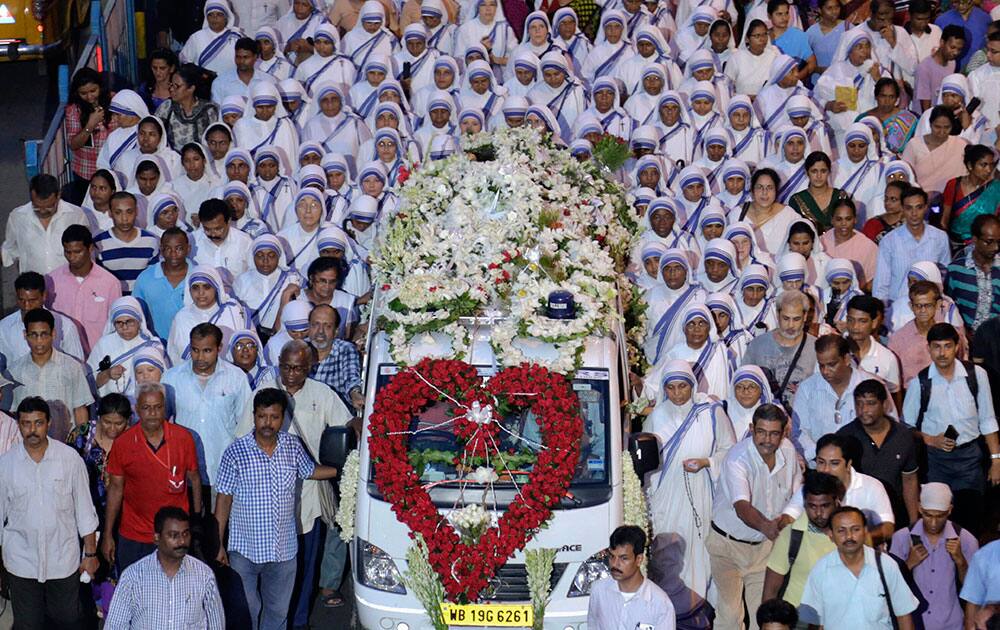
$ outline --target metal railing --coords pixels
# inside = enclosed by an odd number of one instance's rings
[[[136,85],[138,74],[138,61],[136,57],[136,44],[134,0],[104,0],[102,9],[102,0],[92,0],[90,12],[90,35],[81,52],[73,73],[85,67],[89,67],[99,72],[120,76],[132,85]],[[71,75],[68,65],[61,65],[58,69],[58,93],[59,103],[44,139],[25,140],[25,171],[28,178],[40,173],[51,174],[59,180],[61,185],[67,185],[72,179],[71,162],[72,154],[65,126],[65,110],[68,100]]]

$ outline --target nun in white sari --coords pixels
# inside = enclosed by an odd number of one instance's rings
[[[280,34],[274,27],[265,26],[257,29],[253,37],[259,44],[263,41],[269,42],[274,52],[270,59],[265,60],[262,53],[256,64],[255,69],[270,75],[277,81],[291,77],[295,70],[295,66],[288,60],[283,51],[283,41]]]
[[[371,138],[371,132],[361,117],[355,114],[351,108],[349,98],[342,87],[333,83],[324,83],[316,86],[315,98],[319,102],[320,110],[307,122],[303,132],[303,139],[321,144],[326,151],[344,155],[350,167],[355,166],[355,157],[361,145]]]
[[[191,175],[197,175],[197,171],[186,169],[172,179],[171,184],[174,190],[181,198],[185,206],[193,211],[199,207],[203,201],[211,197],[211,192],[223,183],[215,172],[210,155],[201,144],[192,142],[182,147],[181,152],[183,165],[183,155],[190,151],[199,154],[202,163],[201,174],[197,179],[191,179]]]
[[[697,274],[697,280],[705,289],[711,293],[723,292],[728,293],[733,291],[738,281],[737,273],[735,266],[736,251],[734,245],[728,240],[724,238],[715,238],[708,242],[703,252],[701,267]]]
[[[655,109],[659,98],[666,88],[670,87],[667,82],[667,76],[664,68],[656,62],[648,62],[640,75],[640,81],[635,91],[631,93],[624,106],[627,113],[634,119],[644,124],[648,124],[655,120]]]
[[[655,242],[669,249],[678,249],[685,252],[690,264],[694,264],[700,257],[700,251],[694,237],[681,229],[685,216],[683,208],[673,197],[665,196],[651,199],[646,208],[641,224],[644,229],[632,251],[631,261],[628,270],[637,275],[641,266],[645,264],[644,252],[647,244]],[[658,268],[651,273],[655,282],[660,282],[660,273]]]
[[[690,162],[694,153],[694,128],[690,120],[687,106],[678,92],[674,91],[665,91],[658,99],[653,121],[660,134],[659,151],[673,162],[681,161]]]
[[[103,335],[94,345],[88,358],[87,365],[97,387],[98,396],[103,396],[112,393],[126,393],[133,385],[132,357],[140,350],[149,347],[154,347],[162,351],[162,342],[148,330],[139,300],[130,296],[119,298],[112,303]],[[110,361],[110,368],[102,371],[99,366],[106,358]]]
[[[275,85],[269,81],[257,81],[250,86],[250,97],[244,115],[236,124],[233,129],[236,145],[249,151],[253,156],[259,148],[270,145],[282,149],[286,156],[298,154],[299,134],[294,122],[290,119],[280,99],[280,95]]]
[[[726,400],[726,410],[736,433],[744,437],[750,433],[753,415],[757,408],[764,404],[774,404],[773,396],[766,375],[760,367],[755,365],[745,365],[736,370],[732,377],[729,397]]]
[[[452,55],[457,26],[450,23],[450,16],[441,0],[422,0],[420,7],[421,20],[437,18],[441,22],[432,28],[424,22],[425,26],[429,29],[427,42],[428,48],[435,49],[442,55]]]
[[[835,258],[830,260],[826,266],[825,273],[827,284],[830,288],[827,292],[826,300],[827,323],[834,326],[841,332],[846,331],[846,324],[848,304],[853,297],[864,294],[859,285],[854,265],[849,259]],[[845,280],[848,284],[846,290],[838,292],[837,286]]]
[[[713,499],[713,488],[726,453],[736,440],[732,424],[721,403],[704,394],[693,393],[697,382],[688,362],[677,360],[665,364],[661,384],[665,396],[643,424],[643,430],[656,434],[660,445],[661,467],[647,477],[647,494],[654,536],[664,533],[677,533],[684,542],[684,561],[680,576],[686,586],[702,597],[706,597],[711,579],[710,558],[705,544],[710,530]]]
[[[597,42],[585,59],[581,68],[581,75],[584,80],[593,83],[600,77],[621,77],[621,67],[635,54],[631,45],[625,36],[626,19],[623,13],[617,10],[607,10],[601,14],[600,30]]]
[[[565,138],[571,138],[573,125],[577,118],[587,107],[586,90],[574,77],[562,52],[549,52],[541,60],[541,70],[543,77],[527,95],[530,102],[545,104],[556,117],[560,125],[561,135]]]
[[[558,9],[555,13],[552,20],[551,37],[555,44],[566,51],[572,61],[573,73],[579,77],[582,65],[592,48],[591,42],[579,28],[579,19],[574,9],[567,5]]]
[[[731,375],[736,369],[736,355],[719,339],[714,319],[706,303],[688,305],[681,315],[683,324],[683,338],[666,352],[665,363],[657,364],[648,374],[644,384],[643,395],[657,402],[662,394],[657,385],[664,364],[672,360],[683,360],[690,364],[697,383],[697,391],[719,400],[725,400],[729,393],[729,384]]]
[[[633,94],[638,91],[642,80],[642,74],[649,63],[657,63],[665,69],[666,75],[666,82],[665,89],[677,89],[683,79],[683,73],[672,56],[671,49],[659,28],[649,25],[642,25],[636,31],[633,38],[637,53],[620,65],[620,76],[628,93]]]
[[[744,204],[750,200],[750,168],[746,162],[737,158],[729,158],[724,163],[717,177],[719,192],[715,195],[728,216],[738,216]]]
[[[707,81],[698,81],[688,95],[690,106],[689,116],[693,130],[692,143],[695,153],[701,145],[705,135],[712,128],[718,126],[724,126],[725,122],[722,116],[714,85]]]
[[[813,91],[814,96],[820,107],[826,109],[829,123],[838,137],[843,135],[860,113],[865,112],[875,107],[875,82],[884,75],[884,70],[872,59],[872,38],[865,29],[859,27],[853,29],[842,36],[834,61],[820,76]],[[837,99],[838,92],[851,92],[855,103],[848,103]]]
[[[705,173],[699,166],[690,165],[681,170],[675,180],[676,199],[683,206],[686,219],[681,229],[694,235],[698,228],[703,212],[713,208],[722,211],[721,205],[712,195]]]
[[[858,210],[858,221],[861,226],[868,217],[868,206],[879,191],[885,165],[878,158],[877,149],[868,126],[859,122],[851,125],[844,134],[839,158],[834,165],[832,186],[844,191],[852,197]]]
[[[813,321],[822,323],[826,316],[825,309],[825,303],[822,290],[809,282],[807,277],[809,266],[807,259],[801,254],[796,252],[787,252],[778,258],[777,272],[774,280],[776,297],[785,291],[798,290],[811,296],[815,309],[815,316]]]
[[[296,15],[294,6],[290,6],[289,10],[277,20],[275,27],[278,31],[286,47],[299,40],[303,40],[313,37],[316,28],[327,21],[324,11],[325,7],[321,5],[321,0],[308,0],[311,6],[308,14],[301,18]],[[294,5],[294,3],[289,3],[284,6]]]
[[[316,97],[315,86],[326,83],[335,83],[343,85],[353,85],[357,74],[357,69],[349,57],[340,53],[337,49],[340,44],[340,38],[336,27],[328,23],[323,23],[316,27],[313,37],[315,53],[301,62],[295,71],[294,78],[300,82],[310,96]]]
[[[131,90],[126,89],[117,92],[110,102],[109,109],[117,122],[117,128],[112,131],[98,153],[96,167],[119,172],[131,162],[132,155],[138,152],[137,132],[140,121],[150,115],[147,107],[141,96]]]
[[[166,171],[163,175],[169,180],[184,172],[181,161],[180,155],[169,146],[163,121],[157,116],[147,116],[141,120],[137,128],[137,140],[136,151],[128,153],[119,160],[117,169],[131,178],[129,183],[134,183],[133,175],[138,162],[142,159],[154,156],[159,157]],[[150,128],[155,126],[159,133],[159,139],[155,147],[151,142]]]
[[[683,326],[680,315],[689,304],[704,302],[707,292],[699,285],[690,281],[691,269],[688,252],[674,248],[661,255],[659,269],[661,282],[646,294],[647,312],[649,325],[647,337],[643,344],[643,349],[648,362],[653,365],[660,363],[668,350],[683,338]]]
[[[455,35],[454,53],[457,58],[460,54],[463,58],[469,48],[482,45],[484,41],[489,42],[489,53],[496,59],[508,59],[517,45],[516,35],[505,17],[502,6],[497,0],[476,0],[473,15],[464,18]],[[505,64],[499,65],[490,63],[492,70],[498,78],[504,76]],[[490,62],[488,58],[483,61]]]
[[[763,332],[774,329],[777,325],[777,317],[772,292],[769,268],[756,263],[745,266],[741,274],[738,287],[734,292],[734,296],[743,326],[751,335],[755,337]]]
[[[323,193],[315,188],[301,188],[295,196],[293,205],[298,221],[287,224],[276,236],[281,240],[288,255],[288,266],[302,274],[316,256],[315,242],[319,234],[325,210]]]
[[[768,134],[760,125],[749,96],[739,94],[732,97],[726,109],[726,117],[729,123],[727,127],[733,139],[733,144],[731,150],[731,157],[739,159],[749,165],[755,165],[761,161],[767,152]]]
[[[686,63],[682,80],[679,86],[675,85],[676,89],[682,93],[690,93],[699,81],[706,81],[714,86],[719,110],[724,111],[734,93],[734,85],[732,80],[722,72],[722,68],[714,52],[708,48],[703,48],[691,54]]]
[[[934,106],[943,105],[954,108],[956,103],[960,109],[954,111],[960,112],[966,109],[969,101],[973,98],[973,92],[968,79],[965,75],[956,73],[948,75],[943,79],[933,102]],[[958,135],[973,145],[983,143],[984,136],[989,130],[989,121],[978,107],[970,116],[970,123],[968,127],[964,127]],[[931,133],[930,118],[932,107],[924,111],[920,117],[915,135],[925,135]],[[945,100],[949,101],[946,105]]]
[[[785,240],[779,254],[779,258],[790,252],[798,253],[806,259],[806,283],[817,287],[821,292],[826,290],[827,286],[825,270],[830,258],[823,249],[821,239],[817,236],[814,226],[809,220],[802,218],[790,223],[786,232]]]
[[[535,10],[525,18],[522,41],[511,50],[510,57],[515,58],[525,51],[531,51],[539,60],[553,52],[564,56],[567,68],[571,67],[571,59],[566,56],[565,50],[558,44],[554,42],[550,33],[552,28],[547,15],[544,11]],[[508,63],[501,80],[505,85],[513,79],[513,67]]]
[[[754,103],[763,122],[762,126],[768,130],[774,130],[783,126],[787,120],[787,108],[792,98],[800,95],[809,97],[809,90],[803,86],[797,77],[798,61],[794,58],[780,53],[772,62],[769,72],[767,82],[757,95]],[[813,115],[817,118],[821,118],[822,113],[820,108],[813,106]]]
[[[483,112],[484,116],[487,120],[502,109],[505,91],[497,83],[490,65],[486,61],[476,60],[469,64],[463,77],[461,91],[459,97],[459,109],[478,109]],[[488,81],[484,86],[481,82],[484,80]]]
[[[303,338],[307,335],[309,328],[309,315],[313,307],[308,301],[300,300],[292,300],[286,306],[282,313],[281,324],[281,330],[270,338],[262,352],[265,362],[270,366],[278,366],[281,351],[285,344],[295,338]],[[293,337],[290,333],[296,333],[298,337]]]
[[[245,371],[251,391],[255,392],[266,386],[277,386],[279,376],[276,367],[268,366],[264,357],[264,347],[255,330],[250,329],[242,329],[234,332],[228,341],[226,359]],[[247,356],[247,363],[249,363],[249,357],[246,353],[252,353],[253,363],[248,368],[238,360],[240,356]]]
[[[186,361],[190,355],[190,332],[196,325],[207,322],[217,325],[224,333],[247,328],[252,324],[243,306],[230,297],[221,277],[215,268],[205,265],[196,265],[187,278],[187,290],[185,294],[185,305],[176,315],[170,329],[167,346],[167,353],[172,363],[176,365]]]
[[[346,264],[347,272],[340,289],[355,298],[361,298],[371,290],[371,282],[367,262],[360,258],[353,240],[344,230],[335,225],[327,225],[321,231],[316,244],[318,256],[337,258]]]
[[[741,363],[747,347],[753,336],[743,328],[738,309],[732,293],[711,293],[706,300],[706,305],[712,313],[715,328],[720,340],[729,350],[733,354],[736,364]]]
[[[628,277],[640,290],[643,296],[660,282],[659,271],[659,262],[661,257],[669,248],[658,240],[640,241],[638,248],[639,259],[635,269],[628,272]]]
[[[689,15],[684,25],[679,31],[674,39],[677,46],[680,63],[686,63],[692,54],[696,51],[709,46],[709,30],[710,26],[717,16],[717,12],[710,6],[700,6]]]
[[[630,140],[634,128],[638,125],[622,107],[618,79],[609,76],[605,76],[592,81],[592,97],[593,105],[585,111],[596,117],[605,132],[626,140]]]
[[[757,168],[771,168],[777,172],[781,180],[776,197],[777,202],[786,203],[791,196],[800,191],[805,190],[808,186],[808,177],[806,172],[805,163],[807,140],[804,130],[798,127],[786,127],[779,131],[777,143],[779,148],[779,152],[766,158],[759,164]],[[770,251],[778,251],[769,246]]]
[[[220,76],[235,69],[235,42],[244,35],[236,26],[231,8],[226,0],[208,0],[204,6],[204,16],[202,28],[191,35],[179,53],[180,62],[193,63]]]
[[[924,280],[932,282],[938,287],[940,294],[935,322],[946,322],[960,330],[965,327],[956,305],[951,297],[944,294],[944,286],[940,270],[933,261],[920,261],[911,265],[907,273],[907,282],[900,293],[892,302],[886,317],[886,323],[891,333],[899,330],[915,317],[910,306],[908,294],[909,286],[917,281]]]
[[[251,260],[247,270],[238,276],[233,285],[233,291],[237,298],[249,309],[252,322],[256,327],[274,330],[281,310],[283,294],[288,286],[301,286],[303,283],[299,274],[288,268],[285,258],[285,250],[278,238],[270,234],[263,234],[254,239],[250,256]]]
[[[400,72],[395,78],[402,81],[402,74],[406,64],[410,64],[409,72],[410,82],[410,92],[414,93],[424,87],[434,85],[433,69],[435,61],[442,53],[427,45],[428,35],[427,29],[423,23],[417,22],[405,27],[403,34],[403,45],[394,58],[395,63]],[[423,50],[417,56],[409,51],[411,46]]]
[[[358,19],[355,25],[342,39],[342,47],[344,54],[348,55],[356,68],[362,69],[369,58],[376,54],[390,59],[398,48],[398,42],[395,35],[386,27],[385,7],[377,0],[366,0],[360,9]],[[356,75],[355,81],[363,77]]]

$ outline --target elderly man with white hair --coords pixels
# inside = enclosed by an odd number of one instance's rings
[[[748,345],[742,361],[742,365],[757,365],[771,372],[770,376],[778,386],[775,398],[786,405],[790,403],[800,383],[812,374],[816,365],[815,338],[806,332],[806,324],[809,313],[812,308],[808,297],[799,290],[784,291],[777,299],[778,326],[775,330],[759,335]]]

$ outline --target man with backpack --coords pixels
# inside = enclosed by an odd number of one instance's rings
[[[905,560],[915,582],[927,604],[921,615],[925,630],[945,630],[962,627],[963,615],[959,594],[960,584],[964,582],[971,558],[979,548],[976,539],[971,533],[949,519],[952,507],[952,491],[945,483],[932,482],[921,486],[919,511],[920,518],[913,527],[900,529],[893,535],[890,552],[897,557]]]
[[[985,492],[983,442],[989,453],[988,481],[994,485],[1000,484],[1000,443],[989,381],[983,368],[958,360],[959,334],[951,324],[937,323],[928,330],[927,339],[932,364],[910,381],[903,406],[904,421],[915,428],[917,435],[926,447],[926,481],[947,483],[954,495],[954,520],[976,535],[979,531]]]
[[[802,488],[804,511],[791,525],[782,530],[774,544],[768,560],[764,584],[763,601],[779,598],[797,607],[809,573],[816,561],[837,548],[831,538],[830,517],[834,510],[839,506],[845,491],[842,483],[833,475],[813,471],[806,474]]]

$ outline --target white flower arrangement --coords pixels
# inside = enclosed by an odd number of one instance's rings
[[[468,544],[476,544],[479,539],[492,524],[492,516],[479,503],[474,503],[449,513],[448,518],[459,533],[464,542]]]
[[[355,530],[355,517],[357,505],[357,488],[360,472],[359,450],[355,449],[348,454],[341,472],[340,495],[340,500],[335,517],[335,521],[340,529],[340,536],[343,541],[348,543],[354,538]]]
[[[481,484],[491,484],[496,482],[499,480],[499,476],[492,467],[479,466],[473,473],[466,475],[466,479]]]
[[[414,172],[401,189],[400,211],[380,234],[372,258],[377,284],[387,299],[381,325],[387,331],[395,360],[408,364],[406,347],[418,333],[447,330],[453,339],[451,358],[468,350],[468,338],[455,330],[458,318],[478,315],[489,309],[506,315],[494,328],[492,343],[503,366],[520,363],[525,357],[509,342],[518,337],[531,337],[554,343],[560,357],[545,367],[569,374],[581,365],[585,338],[613,331],[617,315],[616,270],[627,257],[638,229],[623,188],[603,177],[596,165],[577,162],[566,150],[557,149],[530,128],[506,129],[462,138],[464,152],[444,160],[427,162]],[[543,313],[548,294],[559,289],[572,292],[577,310],[576,319],[550,320]],[[484,162],[469,158],[469,153],[490,153]]]
[[[625,525],[632,525],[642,528],[647,536],[647,540],[651,540],[651,524],[648,506],[645,494],[642,488],[641,481],[634,467],[631,454],[628,450],[623,450],[622,455],[623,497],[623,520]]]

